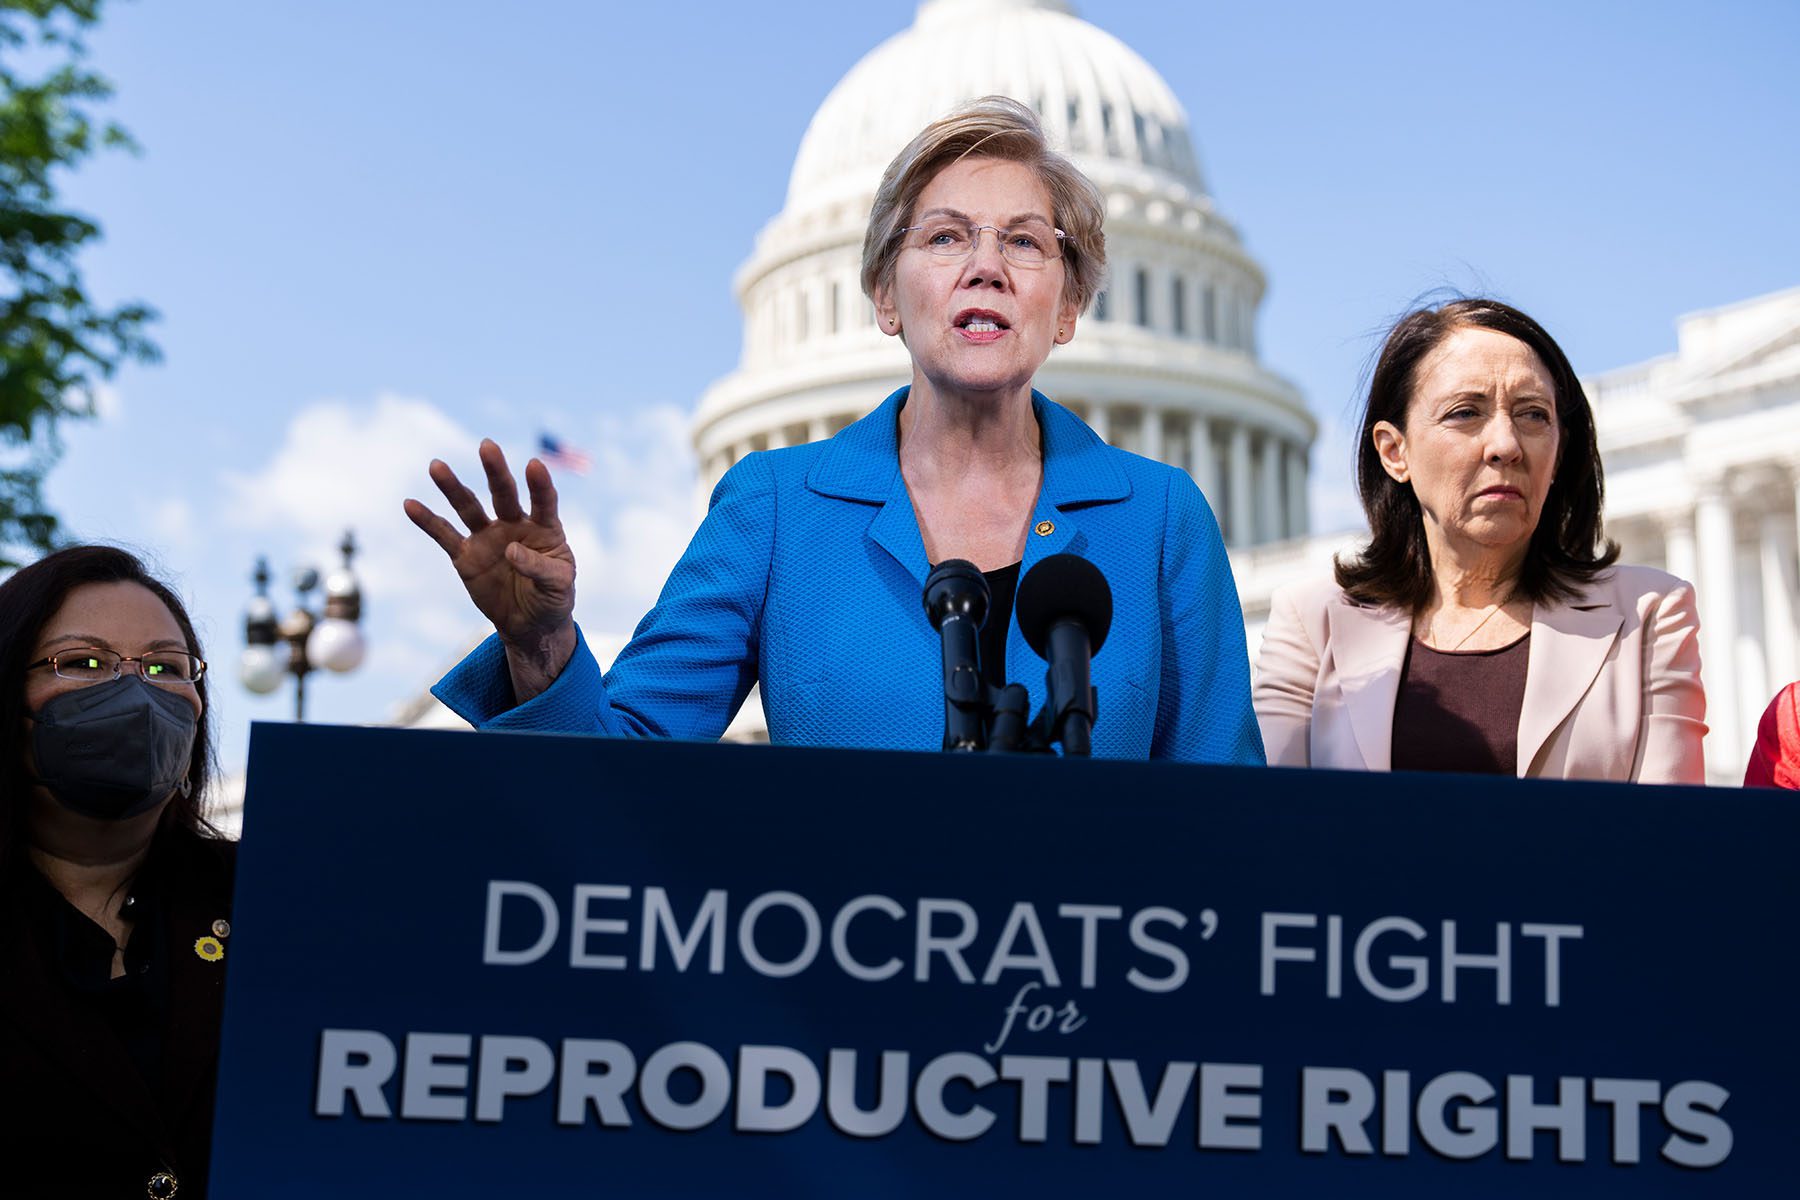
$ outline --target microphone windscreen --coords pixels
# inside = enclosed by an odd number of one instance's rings
[[[933,628],[941,627],[945,618],[953,611],[965,612],[978,628],[984,624],[991,597],[989,586],[983,573],[970,561],[951,558],[938,564],[929,574],[921,597]]]
[[[1111,590],[1100,570],[1086,559],[1067,553],[1048,556],[1033,566],[1020,583],[1015,603],[1015,612],[1021,632],[1038,656],[1048,658],[1048,641],[1050,628],[1060,620],[1075,619],[1087,630],[1091,651],[1097,654],[1109,631],[1113,606]]]

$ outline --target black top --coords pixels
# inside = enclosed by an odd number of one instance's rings
[[[990,603],[987,617],[980,634],[979,648],[982,681],[995,688],[1004,687],[1006,683],[1006,646],[1022,563],[1015,563],[1009,566],[982,573],[990,591]]]
[[[131,928],[124,954],[125,974],[115,979],[111,974],[116,945],[107,932],[67,900],[36,869],[24,872],[29,895],[26,905],[27,918],[44,933],[42,949],[74,1005],[85,1007],[117,1036],[144,1082],[154,1090],[161,1084],[164,1025],[167,1019],[169,984],[168,946],[162,921],[163,872],[161,855],[148,859],[122,902],[121,913]]]
[[[1530,636],[1528,632],[1510,645],[1495,650],[1456,652],[1436,650],[1415,639],[1409,645],[1394,711],[1391,756],[1393,770],[1516,774],[1518,729],[1526,682]]]
[[[0,1144],[9,1152],[0,1168],[0,1196],[30,1198],[141,1197],[174,1186],[182,1200],[205,1197],[225,966],[232,937],[229,921],[235,845],[175,829],[160,830],[128,896],[133,928],[124,954],[125,975],[111,979],[115,945],[106,932],[73,907],[18,852],[0,865]]]

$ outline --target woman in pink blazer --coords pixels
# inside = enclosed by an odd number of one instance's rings
[[[1271,765],[1490,772],[1537,777],[1702,784],[1705,717],[1692,586],[1659,570],[1615,565],[1618,549],[1601,534],[1602,475],[1588,402],[1561,347],[1529,316],[1495,300],[1471,299],[1410,313],[1391,330],[1373,373],[1358,451],[1358,485],[1372,535],[1357,558],[1336,563],[1335,577],[1277,591],[1252,684],[1254,703]]]

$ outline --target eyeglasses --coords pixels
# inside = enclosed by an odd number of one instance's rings
[[[1063,244],[1070,235],[1041,221],[1028,221],[1018,225],[1003,228],[952,217],[941,217],[916,226],[904,227],[897,231],[897,236],[920,235],[907,241],[909,247],[921,249],[943,259],[964,259],[972,254],[984,229],[995,232],[1000,250],[1008,261],[1023,267],[1038,267],[1063,256]]]
[[[64,651],[28,665],[27,670],[48,666],[58,678],[90,684],[112,681],[121,677],[124,662],[138,663],[140,676],[148,682],[169,686],[191,686],[204,674],[207,664],[196,655],[178,651],[156,651],[140,656],[123,656],[111,650],[99,648],[78,648]]]

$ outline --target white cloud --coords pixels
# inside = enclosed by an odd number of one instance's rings
[[[694,531],[693,505],[694,469],[689,443],[687,414],[666,404],[596,419],[590,450],[595,465],[571,496],[583,511],[565,503],[562,512],[579,565],[578,606],[584,629],[627,633],[652,603]]]
[[[400,505],[410,495],[451,516],[425,471],[431,457],[444,458],[474,487],[480,475],[474,452],[480,438],[438,407],[422,399],[384,394],[368,404],[326,399],[306,406],[291,419],[275,452],[259,469],[223,473],[224,523],[241,530],[275,534],[293,544],[292,560],[327,567],[339,561],[336,546],[346,528],[354,529],[360,548],[355,565],[361,583],[371,652],[364,673],[386,675],[406,696],[423,689],[482,629],[482,619],[463,592],[441,550],[407,520]],[[631,628],[649,605],[691,534],[693,467],[687,446],[685,413],[666,407],[598,419],[585,443],[596,464],[588,477],[558,477],[563,522],[578,565],[578,618],[596,636]],[[515,451],[508,459],[517,472],[526,456]]]

